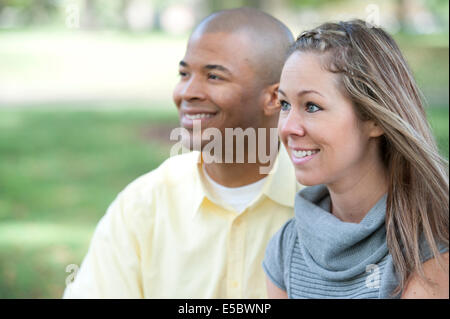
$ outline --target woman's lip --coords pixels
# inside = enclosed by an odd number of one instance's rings
[[[309,148],[293,147],[289,147],[288,145],[289,149],[290,149],[294,151],[319,151],[319,149],[317,148]]]
[[[321,152],[320,151],[320,150],[313,154],[305,156],[300,158],[295,156],[292,151],[295,150],[293,149],[291,149],[291,159],[293,163],[293,164],[298,165],[304,164],[312,159]],[[308,151],[309,150],[304,149],[294,149],[297,151],[297,150]],[[318,150],[316,149],[308,149],[310,150],[309,151],[314,150]]]

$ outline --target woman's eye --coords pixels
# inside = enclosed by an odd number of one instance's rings
[[[278,103],[280,103],[281,109],[282,111],[286,111],[290,110],[290,104],[287,102],[283,100],[282,100]]]
[[[188,74],[187,73],[182,71],[179,71],[179,76],[184,77]]]
[[[306,104],[306,108],[307,112],[312,113],[314,113],[320,110],[322,110],[320,109],[322,108],[317,105],[311,102],[309,102]]]

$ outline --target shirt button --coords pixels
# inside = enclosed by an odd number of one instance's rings
[[[234,288],[238,288],[239,284],[235,279],[232,283],[232,287]]]

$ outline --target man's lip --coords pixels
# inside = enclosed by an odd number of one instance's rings
[[[192,108],[190,109],[181,109],[180,112],[180,121],[182,126],[187,129],[193,129],[194,127],[194,123],[197,122],[203,123],[207,123],[211,120],[216,116],[218,112],[210,110],[197,108],[196,109]],[[201,114],[207,114],[207,116],[205,117],[195,118],[191,118],[194,116]]]
[[[199,114],[211,114],[213,115],[217,113],[218,112],[214,110],[202,109],[181,109],[181,113],[184,114],[192,115]]]

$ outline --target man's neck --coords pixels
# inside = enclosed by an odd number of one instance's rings
[[[226,187],[238,187],[250,184],[258,181],[267,176],[267,174],[260,174],[260,170],[261,164],[257,163],[210,163],[208,164],[204,164],[205,169],[209,176],[217,183]]]
[[[266,138],[266,147],[263,153],[268,154],[264,159],[264,164],[260,160],[258,146],[256,148],[254,156],[250,156],[246,151],[244,155],[244,163],[237,162],[236,157],[234,158],[232,163],[226,163],[224,158],[204,164],[205,169],[209,176],[216,182],[226,187],[238,187],[251,184],[260,180],[268,175],[274,164],[279,150],[280,145],[277,136],[275,140],[271,140],[272,136],[269,136],[270,132],[268,130]],[[249,162],[250,158],[256,159],[256,163]],[[236,150],[234,150],[232,154],[236,154]],[[276,144],[270,145],[271,141]]]

